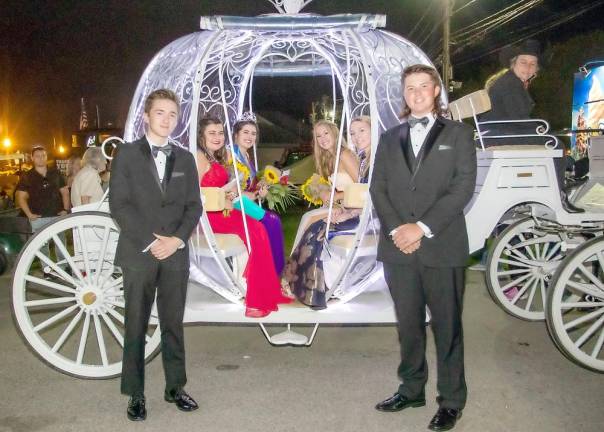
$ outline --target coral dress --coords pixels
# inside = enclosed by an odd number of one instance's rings
[[[290,299],[282,295],[280,281],[275,270],[269,238],[263,223],[245,215],[252,249],[244,273],[247,283],[246,306],[250,308],[276,312],[279,303],[290,303]],[[242,215],[239,210],[231,210],[227,217],[221,212],[207,212],[208,219],[214,233],[227,234],[237,234],[246,245],[246,239]],[[202,178],[200,183],[202,187],[223,187],[228,181],[228,171],[217,162],[213,162],[208,171]]]

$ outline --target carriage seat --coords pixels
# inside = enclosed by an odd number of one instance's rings
[[[242,254],[247,254],[247,249],[243,241],[235,234],[219,234],[214,234],[217,249],[227,258]],[[202,187],[200,190],[204,212],[213,211],[221,211],[225,209],[226,198],[224,189],[217,187]],[[200,256],[209,257],[213,257],[208,241],[206,237],[201,229],[196,229],[190,240],[190,244],[194,252]]]
[[[364,209],[367,200],[369,185],[365,183],[352,183],[344,186],[344,191],[343,206],[349,209]],[[356,231],[349,234],[341,234],[336,236],[329,241],[330,250],[341,257],[347,256],[354,246],[355,237]],[[375,252],[377,245],[377,236],[372,233],[366,233],[359,245],[358,244],[357,255],[370,255]]]
[[[453,120],[460,121],[467,118],[473,118],[476,130],[476,138],[480,144],[483,151],[496,151],[503,157],[503,152],[510,151],[533,151],[541,150],[550,151],[558,148],[558,141],[555,136],[547,134],[549,130],[549,125],[545,120],[539,119],[513,120],[489,121],[479,121],[477,116],[491,110],[491,103],[490,98],[486,89],[482,89],[464,96],[450,103],[449,108]],[[531,124],[535,126],[535,133],[531,134],[522,133],[514,134],[513,131],[507,132],[502,132],[502,135],[486,135],[487,129],[490,125],[503,125],[505,124],[509,125],[514,124]],[[538,138],[546,143],[531,145],[522,144],[510,145],[505,145],[506,137],[513,138]],[[493,146],[486,148],[484,144],[484,139],[496,140],[505,144]]]

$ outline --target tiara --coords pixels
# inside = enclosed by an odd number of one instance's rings
[[[256,123],[257,121],[256,115],[251,111],[247,111],[245,112],[244,112],[238,117],[236,122],[252,122]]]

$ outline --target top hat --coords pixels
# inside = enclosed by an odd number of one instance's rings
[[[529,55],[537,57],[540,66],[542,65],[543,61],[540,42],[533,39],[528,39],[523,42],[519,45],[512,46],[508,46],[504,48],[500,51],[499,58],[500,61],[503,66],[508,67],[510,66],[510,61],[514,58],[520,55]]]

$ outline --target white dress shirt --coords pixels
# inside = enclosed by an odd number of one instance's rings
[[[158,152],[157,157],[154,158],[155,165],[156,167],[160,182],[162,182],[165,174],[165,172],[167,157],[163,152]],[[159,144],[151,141],[151,140],[147,135],[146,137],[151,149],[153,146],[162,147],[167,144],[168,141],[162,144]]]
[[[425,126],[418,122],[414,127],[410,128],[410,140],[413,152],[416,157],[419,153],[429,133],[435,122],[435,117],[431,112],[424,117],[428,118],[428,124]],[[420,221],[415,222],[422,230],[426,238],[432,238],[433,234],[431,230],[427,225]],[[391,237],[395,234],[397,229],[393,229],[389,234]],[[416,118],[422,118],[420,117],[413,116]]]

